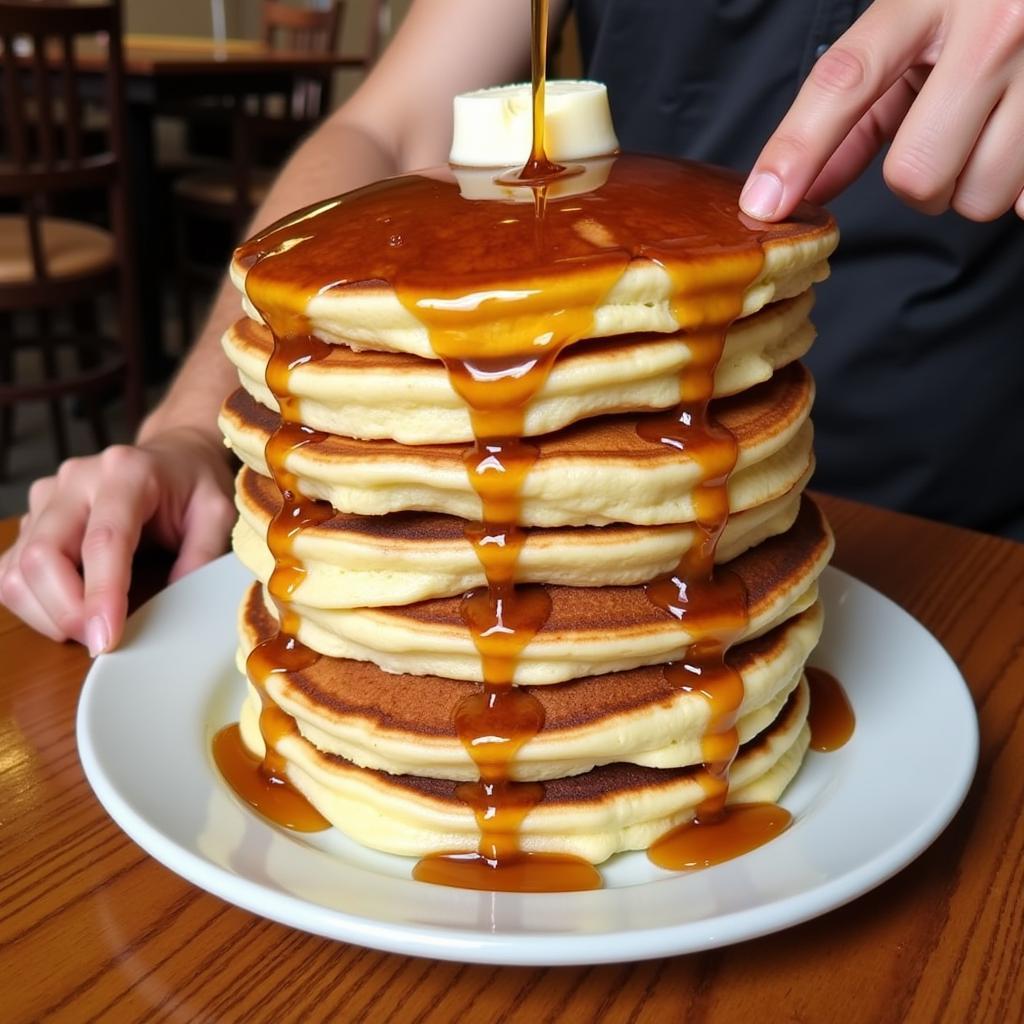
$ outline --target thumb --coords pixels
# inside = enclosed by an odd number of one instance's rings
[[[227,551],[229,535],[236,516],[234,505],[213,481],[207,481],[198,485],[185,511],[179,554],[170,572],[169,581],[173,582],[207,563]]]

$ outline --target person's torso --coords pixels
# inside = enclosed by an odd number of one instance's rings
[[[885,188],[879,159],[831,206],[843,233],[831,280],[820,287],[814,318],[821,336],[807,360],[819,382],[815,417],[819,463],[816,486],[857,499],[1024,538],[1024,475],[1018,468],[1024,454],[1024,226],[1012,213],[991,224],[973,224],[952,213],[933,219],[909,209]],[[789,106],[817,56],[847,28],[868,3],[851,0],[575,0],[586,75],[608,84],[616,129],[624,150],[681,155],[747,170]]]

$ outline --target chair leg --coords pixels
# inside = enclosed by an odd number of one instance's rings
[[[15,346],[13,316],[3,312],[0,316],[0,380],[3,384],[12,385],[14,380],[14,356]],[[0,408],[0,481],[6,480],[8,469],[10,452],[14,441],[14,414],[15,408],[13,403],[5,403]]]
[[[81,370],[93,369],[99,364],[101,357],[96,346],[99,330],[96,308],[92,301],[76,304],[72,311],[72,321],[79,340],[75,347],[77,362]],[[109,436],[101,406],[102,398],[94,388],[82,395],[82,408],[92,431],[95,447],[99,450],[105,448],[109,443]]]
[[[36,309],[37,330],[46,378],[52,381],[59,380],[59,371],[56,348],[53,337],[49,310]],[[58,461],[64,461],[69,455],[68,437],[64,418],[61,397],[53,397],[48,402],[54,446]]]
[[[141,424],[145,412],[144,361],[140,343],[140,332],[139,321],[132,300],[122,296],[120,304],[120,312],[118,330],[124,361],[123,390],[127,423],[133,437]],[[123,292],[127,283],[122,282],[120,286]]]

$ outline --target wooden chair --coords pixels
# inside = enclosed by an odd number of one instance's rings
[[[65,459],[69,450],[62,398],[73,396],[89,417],[97,447],[107,443],[100,403],[120,381],[131,423],[138,422],[142,406],[134,265],[125,168],[124,99],[120,1],[95,6],[77,6],[70,3],[20,4],[0,2],[0,201],[5,211],[0,217],[0,475],[12,442],[15,404],[30,400],[48,401],[56,456]],[[109,57],[98,96],[105,109],[105,140],[99,151],[95,151],[95,127],[90,126],[90,147],[84,145],[85,86],[76,64],[76,39],[102,34],[108,39]],[[55,214],[74,201],[103,195],[110,229]],[[29,347],[41,352],[42,377],[33,381],[15,379],[15,350]],[[96,300],[106,294],[116,295],[117,338],[106,337],[100,330]],[[76,368],[69,370],[59,359],[62,349],[74,353]],[[97,95],[95,72],[89,74],[89,97]]]
[[[219,109],[222,121],[226,113],[231,140],[231,163],[201,169],[184,175],[174,183],[176,244],[175,263],[179,318],[185,345],[193,338],[192,287],[198,282],[215,283],[223,271],[218,261],[200,260],[189,249],[189,227],[209,220],[228,225],[232,245],[240,238],[255,208],[263,201],[277,170],[260,166],[260,148],[272,143],[276,153],[289,150],[329,109],[333,73],[310,75],[294,82],[289,94],[281,96],[238,97],[228,109]],[[262,35],[267,48],[309,52],[335,52],[344,8],[342,0],[335,0],[327,10],[299,8],[274,0],[264,0],[262,11]],[[199,115],[209,119],[211,111],[208,106]]]

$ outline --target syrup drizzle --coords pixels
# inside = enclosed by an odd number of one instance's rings
[[[820,752],[832,752],[844,746],[850,740],[855,728],[855,717],[852,706],[840,682],[830,673],[821,668],[807,667],[805,671],[810,691],[810,707],[808,722],[811,734],[810,748]]]
[[[456,727],[481,776],[458,790],[477,817],[481,833],[477,852],[426,857],[416,868],[415,877],[464,887],[542,891],[590,888],[601,883],[596,871],[584,860],[526,855],[519,846],[519,826],[543,795],[543,785],[514,780],[515,753],[544,725],[539,706],[513,684],[519,655],[548,618],[545,589],[516,586],[516,568],[525,535],[520,525],[523,483],[539,453],[523,436],[526,411],[561,350],[590,334],[595,309],[634,256],[659,261],[672,279],[676,319],[706,351],[704,377],[710,382],[728,322],[738,313],[739,298],[761,264],[760,233],[737,214],[737,180],[715,169],[656,158],[622,156],[602,160],[602,185],[588,192],[554,199],[558,176],[518,181],[533,203],[466,200],[450,170],[390,179],[297,212],[241,246],[237,259],[248,271],[246,292],[275,335],[275,357],[267,379],[282,408],[281,430],[266,460],[285,498],[271,544],[277,566],[272,589],[282,628],[249,667],[257,690],[274,670],[300,669],[318,656],[298,643],[288,602],[304,571],[294,552],[295,535],[331,510],[303,497],[285,466],[288,455],[313,437],[300,426],[288,385],[291,368],[330,349],[310,336],[305,320],[285,316],[284,307],[306,309],[310,299],[326,290],[378,281],[392,285],[403,305],[428,329],[431,344],[470,410],[476,442],[466,455],[467,471],[481,502],[481,517],[465,531],[485,570],[487,585],[464,598],[463,617],[480,653],[485,685],[458,709]],[[704,472],[696,503],[704,541],[665,588],[664,605],[680,608],[689,629],[706,620],[707,645],[693,644],[679,672],[695,678],[715,703],[706,748],[706,789],[715,790],[714,771],[726,779],[738,697],[714,679],[736,618],[722,573],[712,579],[710,568],[723,518],[728,445],[708,426],[706,443],[682,421],[702,418],[699,375],[694,369],[681,382],[682,410],[653,431],[697,460]],[[771,227],[777,238],[806,228],[811,213],[801,223]],[[267,736],[296,726],[290,719],[276,724],[267,714]]]
[[[696,540],[672,573],[647,585],[647,595],[653,604],[679,621],[690,640],[682,659],[665,667],[668,684],[703,697],[710,711],[702,742],[703,763],[695,777],[704,793],[692,820],[672,830],[653,844],[648,856],[660,866],[677,870],[713,865],[760,846],[789,826],[789,813],[773,804],[727,806],[730,769],[740,747],[736,723],[745,692],[741,676],[725,659],[729,648],[746,630],[749,619],[747,594],[740,578],[728,569],[715,569],[716,549],[729,517],[728,481],[739,455],[736,439],[710,412],[715,373],[722,355],[729,326],[741,312],[744,292],[760,271],[764,256],[758,244],[736,254],[732,272],[707,294],[687,294],[687,281],[676,275],[674,313],[678,322],[696,322],[699,326],[686,337],[693,356],[680,377],[680,404],[672,414],[654,416],[637,426],[641,437],[682,451],[699,469],[699,481],[693,492]]]
[[[545,110],[548,21],[548,0],[531,0],[531,44],[532,146],[529,158],[517,177],[520,182],[527,183],[548,181],[566,171],[566,167],[549,161],[545,145]]]
[[[474,889],[516,891],[573,891],[600,887],[601,877],[589,863],[577,857],[525,852],[519,843],[520,828],[528,813],[544,799],[543,783],[514,781],[513,766],[518,750],[544,727],[544,708],[534,696],[513,684],[519,656],[546,623],[552,606],[544,586],[517,587],[516,570],[526,535],[520,523],[523,484],[539,453],[535,445],[523,440],[526,408],[544,383],[561,349],[585,336],[592,324],[592,308],[553,317],[542,292],[497,300],[502,304],[515,303],[512,324],[504,329],[503,356],[480,355],[479,331],[466,324],[465,313],[438,315],[438,304],[410,294],[402,298],[429,327],[432,350],[443,359],[453,386],[469,407],[475,441],[464,457],[468,475],[481,504],[481,521],[467,524],[465,532],[484,570],[487,585],[465,595],[460,610],[482,661],[482,690],[463,699],[454,714],[457,733],[480,774],[477,782],[460,784],[456,794],[473,810],[480,834],[476,854],[440,853],[423,858],[412,872],[417,880]],[[547,186],[566,169],[547,160],[544,144],[544,106],[548,0],[532,0],[533,143],[531,156],[516,179],[533,189],[536,255],[544,252]]]
[[[227,726],[214,739],[214,756],[220,772],[239,796],[271,821],[296,831],[320,831],[331,825],[287,779],[287,763],[277,748],[282,740],[299,732],[294,718],[279,707],[269,694],[268,684],[273,675],[299,672],[312,666],[320,656],[297,639],[298,619],[290,603],[307,570],[294,551],[295,540],[302,530],[330,519],[334,513],[330,505],[304,497],[299,489],[295,473],[287,467],[288,459],[305,445],[322,441],[325,436],[300,424],[298,404],[290,389],[291,374],[296,367],[326,357],[331,347],[313,336],[304,319],[273,311],[273,303],[261,302],[259,262],[250,269],[245,286],[273,332],[274,348],[264,375],[268,386],[278,402],[282,420],[265,445],[265,460],[283,503],[268,527],[267,542],[276,564],[266,587],[276,608],[279,622],[278,632],[254,647],[247,660],[246,673],[260,700],[259,728],[266,749],[262,759],[254,758],[244,747],[238,725]]]

